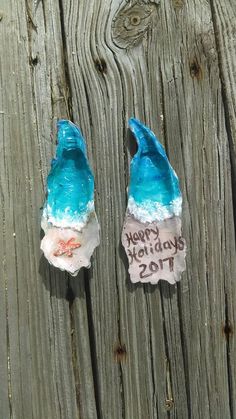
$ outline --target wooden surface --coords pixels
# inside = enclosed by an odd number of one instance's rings
[[[235,0],[162,0],[158,1],[92,0],[1,0],[0,5],[0,188],[1,196],[0,219],[1,282],[0,303],[0,419],[153,419],[172,418],[221,419],[236,418],[236,369],[235,314],[236,288],[234,203],[236,178],[236,13]],[[127,273],[127,261],[120,244],[120,238],[126,202],[130,153],[134,141],[126,129],[129,116],[137,116],[152,128],[165,146],[171,162],[179,176],[184,197],[183,228],[188,245],[187,270],[179,285],[131,285]],[[45,194],[46,178],[55,148],[57,118],[68,118],[79,124],[87,140],[89,157],[96,176],[96,206],[101,225],[101,244],[95,253],[91,269],[73,278],[50,267],[40,253],[40,217]]]

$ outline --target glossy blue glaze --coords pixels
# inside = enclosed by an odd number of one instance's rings
[[[152,131],[138,120],[132,117],[129,121],[129,126],[135,137],[138,145],[138,150],[131,163],[129,197],[133,199],[138,206],[145,204],[148,211],[147,205],[149,205],[151,210],[155,209],[157,203],[166,208],[169,209],[175,200],[181,200],[181,194],[178,177],[170,164],[164,149]]]
[[[61,220],[67,220],[68,222],[81,223],[85,222],[88,211],[93,206],[94,194],[94,178],[88,163],[86,151],[86,145],[78,126],[67,120],[60,120],[57,125],[58,129],[57,138],[58,136],[58,143],[56,152],[56,156],[51,163],[51,170],[48,176],[47,183],[48,193],[45,208],[45,215],[49,220],[53,219],[57,224]]]

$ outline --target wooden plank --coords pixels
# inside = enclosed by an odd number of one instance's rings
[[[165,125],[168,147],[174,158],[177,157],[176,166],[177,172],[182,171],[182,178],[186,179],[185,190],[185,226],[189,239],[188,284],[182,282],[178,290],[181,338],[183,350],[188,401],[190,411],[194,417],[213,417],[217,413],[218,417],[230,417],[227,358],[226,345],[221,333],[221,326],[225,319],[225,297],[226,267],[232,269],[227,275],[233,276],[234,266],[224,261],[230,261],[235,252],[234,239],[228,229],[228,224],[233,232],[233,221],[231,191],[231,182],[229,168],[228,138],[225,128],[225,119],[218,68],[216,48],[210,10],[206,2],[190,2],[188,13],[186,7],[171,14],[174,28],[171,32],[175,37],[175,41],[169,43],[173,49],[168,54],[172,63],[168,68],[166,58],[162,55],[165,68],[161,65],[163,85],[163,94],[167,118]],[[230,243],[231,250],[225,255],[225,244]],[[172,26],[169,21],[167,26],[162,27],[162,34]],[[176,142],[177,138],[181,138],[179,145],[175,147]],[[179,150],[183,150],[178,158]]]
[[[25,4],[19,2],[17,7],[9,2],[5,2],[3,12],[3,18],[1,22],[4,41],[1,56],[5,58],[1,61],[2,87],[3,122],[1,126],[3,142],[2,147],[5,167],[1,178],[3,194],[3,207],[5,218],[1,233],[4,237],[5,279],[7,290],[6,298],[8,309],[7,324],[9,335],[8,345],[7,349],[9,358],[8,368],[9,380],[9,394],[12,404],[12,417],[38,417],[49,411],[50,405],[48,398],[53,387],[50,379],[49,391],[45,392],[47,387],[38,385],[43,380],[44,370],[51,370],[48,362],[50,358],[49,343],[49,337],[46,329],[44,316],[46,299],[46,294],[42,295],[42,284],[37,285],[37,266],[39,258],[38,244],[39,224],[39,209],[41,205],[42,193],[42,185],[40,181],[39,158],[31,84]],[[44,398],[44,403],[38,403],[40,398]],[[40,360],[39,352],[42,357],[43,350],[45,356]]]
[[[228,143],[215,37],[210,6],[204,1],[150,3],[149,2],[101,1],[63,3],[65,30],[72,90],[74,119],[80,124],[89,144],[89,155],[97,172],[97,206],[102,228],[102,243],[96,254],[90,285],[92,316],[97,364],[96,385],[100,416],[105,418],[210,417],[232,417],[232,387],[229,383],[228,344],[222,334],[222,324],[226,323],[225,304],[226,293],[230,306],[235,290],[234,286],[231,294],[227,292],[227,277],[232,278],[235,268],[234,259],[235,247]],[[171,160],[179,175],[184,193],[184,230],[188,243],[188,268],[183,280],[177,287],[132,286],[126,278],[126,263],[120,245],[120,237],[126,201],[125,193],[128,177],[127,135],[126,130],[128,117],[134,114],[148,123],[164,142]],[[127,349],[127,362],[115,364],[112,352],[117,341]]]
[[[234,2],[231,0],[226,1],[223,6],[223,4],[216,0],[210,2],[211,6],[217,46],[217,50],[219,61],[220,76],[222,85],[222,92],[227,120],[226,119],[230,148],[232,156],[231,160],[234,172],[234,181],[233,186],[235,186],[236,166],[236,89],[235,83],[236,75],[236,57],[235,46],[236,42],[235,35],[235,27],[236,11]],[[235,193],[235,187],[234,189],[234,195]]]
[[[0,239],[2,258],[0,305],[1,326],[0,335],[1,346],[0,377],[4,389],[0,393],[0,413],[3,418],[115,419],[200,418],[234,418],[235,412],[235,339],[233,332],[235,321],[234,305],[236,289],[233,279],[235,274],[235,241],[231,183],[231,163],[235,162],[234,103],[234,32],[230,15],[233,11],[233,2],[228,0],[224,10],[218,0],[207,2],[202,0],[153,2],[145,1],[92,0],[88,2],[45,0],[41,2],[3,0],[0,16],[0,33],[2,37],[0,71],[1,79],[0,102],[1,155],[0,176],[1,204],[0,216],[1,224]],[[127,275],[127,261],[119,243],[125,209],[130,155],[127,146],[134,141],[127,132],[127,119],[133,115],[139,117],[153,129],[165,146],[174,167],[179,175],[184,196],[184,232],[188,242],[187,271],[179,285],[172,287],[164,283],[158,286],[132,285]],[[61,117],[72,119],[80,125],[88,143],[88,154],[96,175],[96,204],[101,226],[101,246],[96,250],[91,268],[74,279],[49,267],[39,251],[40,235],[40,208],[43,204],[46,177],[54,150],[56,120]]]
[[[222,88],[222,97],[226,119],[226,125],[230,154],[230,160],[232,168],[231,175],[234,206],[234,214],[235,216],[236,194],[236,48],[235,28],[236,10],[235,5],[233,1],[226,1],[223,6],[218,0],[210,2],[211,6],[216,39],[218,57],[219,61],[219,69]],[[232,339],[233,330],[236,321],[234,305],[235,299],[235,288],[231,276],[226,274],[225,277],[225,292],[226,296],[225,307],[226,315],[227,319],[225,327],[227,342],[228,372],[229,388],[230,388],[229,397],[232,418],[236,413],[236,409],[235,390],[236,386],[235,339]],[[226,225],[228,238],[233,236],[234,232],[230,225]],[[226,241],[226,251],[229,252],[229,242]],[[231,201],[231,195],[225,197]]]
[[[4,1],[0,26],[3,41],[1,45],[1,153],[2,157],[1,172],[1,249],[3,256],[2,277],[3,292],[0,297],[2,319],[1,337],[1,359],[0,370],[4,391],[1,391],[0,402],[1,418],[79,418],[77,390],[75,383],[76,367],[73,356],[72,323],[68,297],[68,285],[70,281],[67,275],[51,269],[41,256],[39,248],[41,207],[44,199],[45,181],[55,143],[51,136],[55,131],[57,118],[69,116],[69,88],[66,78],[65,60],[62,40],[60,10],[58,2],[28,2],[20,1],[16,4],[12,1]],[[80,327],[87,327],[86,309],[83,305],[79,312],[84,314],[80,321]],[[88,361],[86,382],[94,382]],[[89,335],[84,333],[84,345],[89,346]],[[84,360],[90,360],[89,352],[85,351]],[[92,391],[90,397],[90,407],[93,403]],[[83,386],[83,376],[80,383]]]

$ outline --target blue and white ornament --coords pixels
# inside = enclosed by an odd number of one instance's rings
[[[44,206],[41,224],[44,231],[45,235],[41,243],[41,248],[49,262],[62,270],[68,271],[71,275],[75,276],[81,267],[90,267],[90,259],[94,250],[99,244],[99,226],[96,215],[94,205],[94,178],[88,162],[85,142],[79,129],[76,125],[67,120],[60,120],[58,123],[58,143],[56,152],[56,156],[51,163],[51,169],[47,181],[47,198]]]
[[[157,283],[160,279],[164,279],[171,283],[178,281],[181,273],[185,268],[185,255],[186,245],[182,235],[181,227],[182,197],[178,178],[169,161],[164,149],[151,130],[135,118],[131,118],[128,123],[138,145],[138,150],[131,162],[130,173],[130,183],[128,191],[128,205],[122,235],[122,242],[128,256],[130,277],[132,282],[146,282]]]

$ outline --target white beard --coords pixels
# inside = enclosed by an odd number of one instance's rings
[[[50,264],[64,271],[69,272],[72,276],[76,276],[82,267],[90,268],[90,260],[94,250],[100,244],[100,229],[97,218],[95,213],[92,213],[89,218],[87,224],[79,231],[69,227],[56,227],[44,220],[42,220],[42,228],[44,229],[45,235],[41,242],[41,248]],[[72,239],[74,239],[71,246],[69,245],[60,253],[60,241],[65,243]],[[77,244],[81,247],[73,248],[73,244]]]

